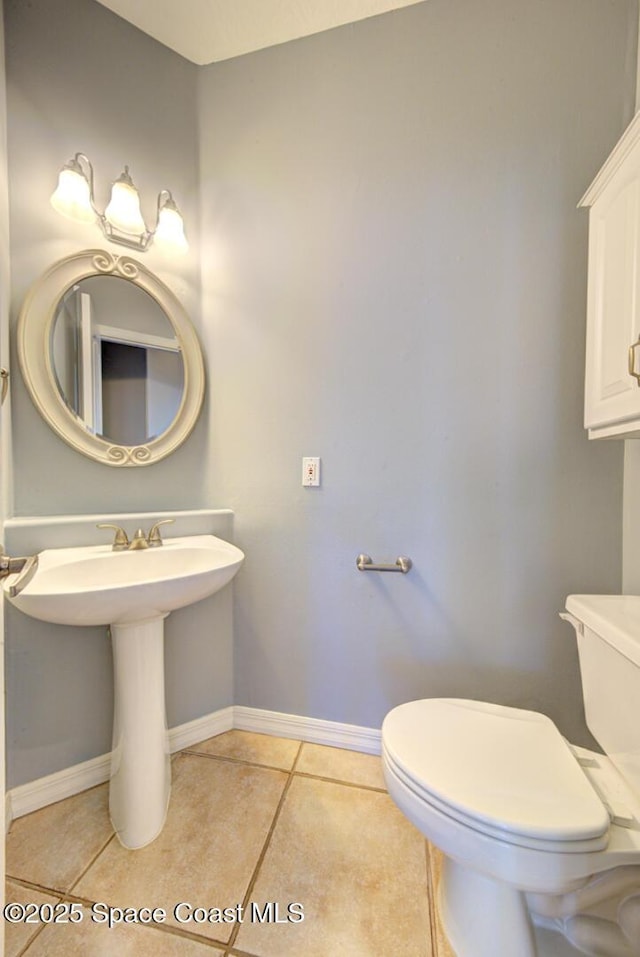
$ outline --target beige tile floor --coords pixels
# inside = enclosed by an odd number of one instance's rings
[[[47,905],[41,912],[73,916],[71,923],[8,924],[5,957],[284,957],[390,957],[452,957],[433,914],[431,887],[437,879],[437,857],[386,795],[379,759],[370,755],[233,730],[188,749],[174,757],[172,799],[164,831],[151,845],[136,852],[123,849],[110,829],[106,784],[14,821],[7,839],[7,901]],[[117,907],[140,919],[110,927],[99,919]],[[162,908],[166,916],[149,925],[143,908]]]

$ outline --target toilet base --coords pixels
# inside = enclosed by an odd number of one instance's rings
[[[443,855],[437,904],[444,932],[456,957],[493,957],[497,954],[516,954],[521,957],[577,957],[584,954],[593,957],[640,957],[640,867],[631,865],[615,868],[591,878],[577,891],[563,895],[529,895]]]
[[[444,855],[438,894],[438,904],[444,930],[457,957],[494,957],[498,954],[513,955],[520,957],[538,957],[533,927],[523,893],[505,884],[470,869]]]

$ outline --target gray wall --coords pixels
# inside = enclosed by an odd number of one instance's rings
[[[635,3],[592,0],[433,0],[410,8],[204,69],[200,76],[203,290],[215,407],[212,436],[216,492],[236,512],[236,536],[249,557],[236,591],[236,702],[375,727],[391,705],[422,695],[465,695],[542,709],[578,740],[583,736],[576,655],[571,630],[556,617],[568,592],[618,591],[621,578],[622,444],[589,444],[582,428],[587,218],[575,205],[632,114],[635,79]],[[409,577],[360,574],[353,564],[362,550],[381,560],[407,554],[415,563]],[[302,490],[299,475],[301,455],[323,457],[323,488]]]
[[[113,471],[76,455],[46,429],[15,375],[14,409],[15,511],[17,515],[229,506],[236,511],[236,539],[248,555],[235,592],[235,703],[375,727],[392,704],[425,694],[466,695],[543,709],[575,740],[584,738],[575,647],[570,630],[556,618],[567,592],[619,590],[621,558],[622,445],[588,443],[582,428],[587,221],[575,205],[631,115],[635,77],[635,0],[436,0],[198,71],[90,0],[6,0],[14,314],[28,286],[49,262],[97,240],[93,228],[68,224],[47,205],[58,168],[79,148],[92,156],[103,195],[126,161],[148,205],[162,185],[173,188],[187,220],[192,252],[175,264],[152,249],[145,258],[191,311],[204,344],[209,375],[208,408],[192,437],[173,457],[144,470]],[[32,641],[8,630],[11,785],[105,751],[110,690],[107,646],[68,631],[29,631]],[[188,639],[190,666],[208,648],[206,669],[175,672],[169,720],[174,724],[230,703],[231,650],[226,644],[218,673],[203,619],[183,618],[170,646],[171,668],[183,658],[179,638]],[[358,573],[354,559],[362,550],[381,560],[407,553],[416,565],[409,576]],[[323,457],[323,485],[314,491],[300,488],[301,456]]]
[[[636,440],[625,441],[624,474],[623,516],[623,573],[622,592],[628,594],[640,594],[640,542],[638,532],[640,525],[640,443]]]

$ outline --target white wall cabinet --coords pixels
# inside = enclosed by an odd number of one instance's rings
[[[640,114],[637,114],[625,132],[579,205],[589,207],[589,251],[585,399],[585,425],[591,438],[640,438]]]

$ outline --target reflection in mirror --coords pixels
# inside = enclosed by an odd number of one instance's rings
[[[50,345],[52,367],[59,392],[68,407],[90,432],[118,445],[133,446],[151,441],[169,428],[178,413],[184,388],[184,363],[174,328],[157,301],[144,290],[125,279],[113,276],[90,276],[74,284],[60,300],[53,321]]]
[[[49,426],[75,450],[102,464],[121,468],[152,465],[174,452],[188,438],[199,416],[205,393],[205,372],[202,352],[194,326],[174,293],[144,265],[126,256],[115,256],[104,250],[86,249],[53,263],[31,286],[24,301],[15,333],[22,376],[35,406]]]

